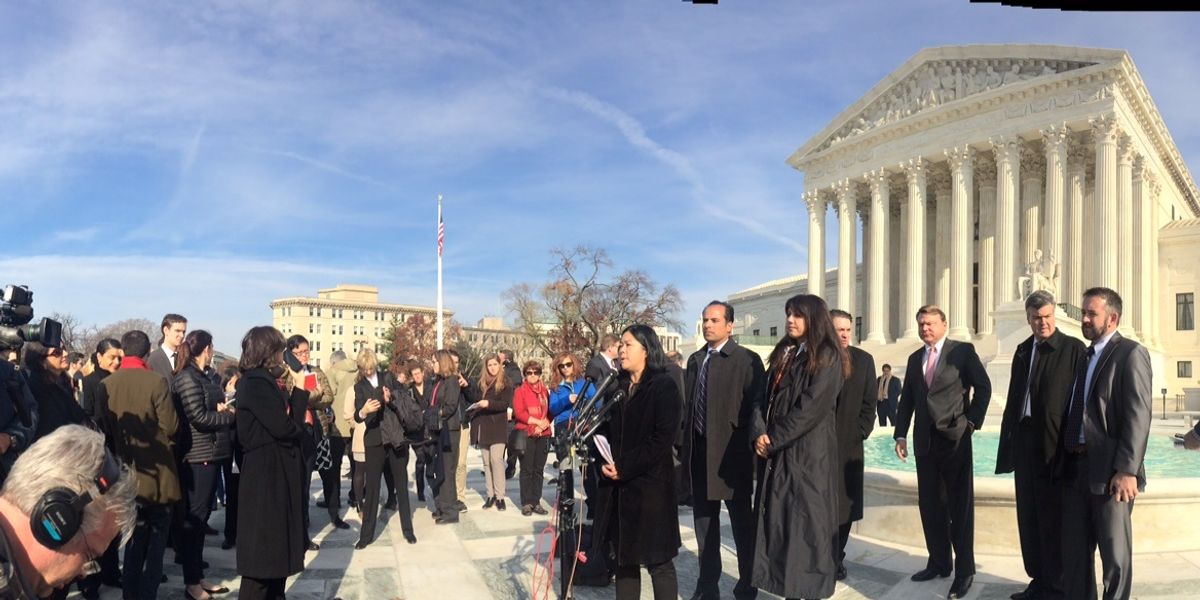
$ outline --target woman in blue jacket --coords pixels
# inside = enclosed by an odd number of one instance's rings
[[[549,406],[549,410],[553,420],[555,436],[560,443],[567,429],[569,422],[578,416],[578,407],[582,404],[581,400],[589,398],[593,395],[594,387],[590,385],[583,398],[578,398],[585,381],[582,376],[581,363],[570,353],[563,352],[557,355],[551,364]]]

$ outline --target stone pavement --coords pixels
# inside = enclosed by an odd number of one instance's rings
[[[395,514],[387,513],[387,526],[373,544],[362,551],[354,551],[359,523],[353,510],[347,517],[351,530],[333,530],[323,509],[312,508],[314,538],[322,549],[307,554],[307,570],[288,581],[288,598],[294,600],[410,600],[547,598],[544,582],[535,596],[532,590],[535,555],[541,548],[543,562],[548,540],[543,534],[549,517],[523,517],[510,499],[518,493],[517,479],[508,480],[509,506],[508,511],[482,510],[484,482],[479,454],[473,451],[468,462],[468,510],[458,525],[433,525],[429,506],[415,507],[414,523],[418,544],[405,543]],[[834,597],[840,600],[867,598],[878,599],[945,598],[950,579],[917,584],[907,578],[924,565],[924,548],[896,546],[853,535],[848,549],[848,579],[838,584]],[[1195,598],[1200,587],[1200,552],[1135,555],[1135,598]],[[1020,557],[977,555],[979,574],[968,598],[1001,600],[1024,587],[1025,579]],[[684,547],[676,561],[681,595],[690,597],[697,574],[696,547],[690,511],[682,507],[680,517]],[[236,598],[235,552],[220,550],[221,536],[208,537],[205,558],[212,566],[207,572],[209,582],[224,584],[234,591],[216,598]],[[723,529],[725,574],[720,582],[723,598],[731,598],[737,570],[728,520]],[[181,567],[171,562],[172,552],[168,549],[165,570],[170,580],[160,587],[159,598],[184,598]],[[612,586],[605,588],[576,588],[575,597],[581,600],[613,598]],[[224,510],[217,510],[209,523],[220,531],[224,520]],[[105,587],[101,596],[106,600],[120,600],[120,590]],[[313,502],[320,497],[320,480],[313,478]],[[643,576],[643,598],[651,598],[648,578]],[[547,483],[544,496],[549,500],[555,487]],[[553,582],[551,599],[557,597],[558,581]],[[547,467],[547,479],[554,476],[554,469]],[[760,594],[760,598],[776,598],[770,594]],[[1015,526],[1015,520],[1000,526]]]

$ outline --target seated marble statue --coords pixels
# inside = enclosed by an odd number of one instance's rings
[[[1043,256],[1041,249],[1035,249],[1033,260],[1026,265],[1025,274],[1017,280],[1024,298],[1036,291],[1045,291],[1057,297],[1057,282],[1059,277],[1058,264],[1051,256]]]

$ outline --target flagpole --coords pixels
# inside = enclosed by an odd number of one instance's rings
[[[439,240],[438,245],[437,270],[436,331],[437,338],[436,345],[439,350],[444,349],[443,296],[443,283],[442,262],[443,244],[442,237],[444,233],[442,218],[442,195],[438,194],[438,236]]]

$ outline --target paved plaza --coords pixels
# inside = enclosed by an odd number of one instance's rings
[[[329,526],[326,511],[312,506],[315,536],[322,549],[307,554],[307,570],[288,582],[289,600],[378,600],[515,599],[532,598],[532,572],[542,533],[548,526],[548,517],[523,517],[510,499],[518,493],[517,478],[508,481],[509,509],[504,512],[480,509],[484,485],[481,458],[473,451],[468,462],[468,510],[458,525],[434,526],[429,506],[416,507],[414,523],[418,544],[410,545],[404,542],[397,517],[387,512],[387,526],[375,543],[363,551],[352,550],[360,523],[352,510],[346,518],[353,528],[339,531]],[[924,548],[888,545],[854,533],[848,549],[848,579],[838,584],[834,598],[847,600],[863,598],[880,599],[945,598],[951,579],[915,584],[907,577],[925,565]],[[1200,586],[1200,552],[1135,555],[1135,598],[1194,598]],[[979,574],[968,598],[1003,600],[1026,584],[1019,556],[977,555]],[[237,598],[234,550],[220,550],[221,536],[209,536],[205,553],[209,581],[231,587],[232,593],[216,597]],[[696,546],[689,509],[681,508],[680,518],[684,548],[676,560],[681,594],[690,597],[697,573]],[[725,576],[721,580],[722,598],[731,598],[737,570],[727,518],[723,530]],[[165,570],[170,580],[160,587],[159,598],[183,598],[182,572],[168,549]],[[612,586],[605,588],[576,588],[575,597],[584,600],[613,598]],[[120,600],[120,590],[104,587],[101,596],[106,600]],[[220,531],[224,520],[224,510],[217,510],[209,523]],[[320,498],[320,480],[313,478],[313,502]],[[648,576],[643,576],[643,598],[651,598]],[[977,523],[977,527],[1015,526],[1015,520],[1001,524]],[[545,498],[549,500],[555,486],[546,483]],[[546,478],[554,477],[555,471],[547,466]],[[550,598],[557,598],[557,581]],[[542,553],[549,541],[541,541]],[[759,598],[776,598],[762,593]],[[543,590],[536,597],[547,598]]]

